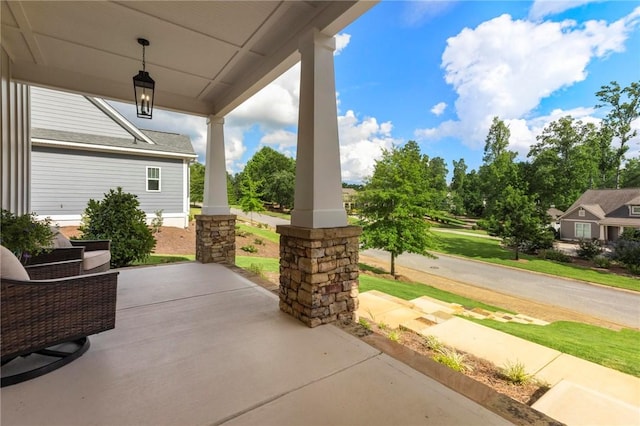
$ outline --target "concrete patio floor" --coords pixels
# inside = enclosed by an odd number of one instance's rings
[[[118,309],[115,329],[92,337],[90,350],[76,361],[47,375],[1,390],[1,424],[6,425],[191,425],[236,424],[319,425],[510,424],[504,419],[439,383],[333,326],[324,326],[311,329],[279,311],[276,296],[228,268],[213,264],[186,263],[121,270],[119,278]]]

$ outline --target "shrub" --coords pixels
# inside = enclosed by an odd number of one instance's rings
[[[579,240],[579,247],[577,253],[580,258],[586,259],[590,260],[601,254],[603,250],[598,240],[594,238],[590,240]]]
[[[254,244],[259,245],[264,245],[264,241],[263,240],[259,238],[255,238],[254,240]]]
[[[596,267],[600,268],[604,268],[606,269],[610,268],[611,264],[611,263],[610,259],[604,256],[596,256],[593,260],[594,263]]]
[[[152,219],[151,224],[152,233],[155,234],[160,232],[161,228],[163,225],[163,216],[162,218],[163,209],[161,209],[155,211],[155,217]]]
[[[364,318],[359,318],[359,319],[358,323],[364,328],[369,331],[372,329],[371,324]]]
[[[251,245],[247,245],[242,247],[241,246],[241,251],[242,250],[249,253],[257,253],[258,249],[255,246]]]
[[[553,228],[547,228],[545,229],[541,229],[536,235],[532,235],[530,240],[524,242],[520,244],[520,250],[525,253],[532,254],[536,254],[543,250],[553,249],[553,243],[555,236]]]
[[[444,348],[439,349],[437,354],[432,357],[435,361],[445,365],[454,370],[459,372],[463,372],[472,369],[466,362],[466,355],[458,352],[454,349]]]
[[[432,335],[428,335],[423,337],[423,345],[429,349],[433,350],[434,351],[438,351],[443,348],[443,345],[437,337]]]
[[[526,384],[530,380],[532,376],[525,371],[525,365],[521,362],[517,362],[513,363],[508,360],[504,367],[500,368],[500,375],[506,380],[514,384],[521,385]]]
[[[254,264],[256,263],[251,263],[246,269],[251,272],[263,278],[265,278],[264,269],[262,265]]]
[[[640,271],[640,230],[632,229],[626,229],[620,236],[619,240],[615,243],[613,252],[612,253],[612,258],[624,264],[631,273],[638,274]]]
[[[144,261],[155,248],[156,241],[151,230],[146,223],[146,213],[139,208],[139,202],[136,195],[123,192],[121,186],[115,190],[111,189],[101,201],[90,199],[84,212],[83,223],[79,228],[82,239],[111,239],[111,266],[115,268],[126,266],[136,261]]]
[[[19,215],[15,215],[9,211],[3,209],[1,213],[0,244],[12,252],[23,264],[27,263],[29,258],[44,251],[51,245],[54,234],[51,229],[51,219],[47,218],[42,221],[37,221],[35,213]]]
[[[558,250],[543,250],[539,252],[539,257],[543,259],[549,260],[566,263],[571,263],[571,257],[564,253]]]
[[[397,330],[393,330],[389,332],[388,337],[391,340],[395,342],[399,342],[400,340],[401,333]]]

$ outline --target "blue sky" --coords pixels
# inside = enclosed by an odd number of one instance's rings
[[[343,181],[360,182],[369,175],[382,150],[416,139],[426,155],[443,157],[452,171],[452,160],[464,159],[471,169],[481,165],[484,140],[493,115],[504,119],[511,129],[511,148],[525,158],[530,146],[547,123],[569,114],[586,122],[598,122],[606,111],[593,109],[597,101],[594,93],[614,79],[624,86],[640,79],[640,7],[637,1],[478,1],[381,2],[338,35],[335,66]],[[226,117],[225,132],[227,168],[232,173],[239,172],[257,150],[266,145],[295,157],[299,69],[297,65]],[[155,111],[153,121],[131,118],[135,113],[132,105],[113,104],[139,127],[189,134],[202,162],[206,139],[205,118]],[[632,143],[628,157],[640,155],[640,137]],[[640,119],[633,126],[640,129]]]

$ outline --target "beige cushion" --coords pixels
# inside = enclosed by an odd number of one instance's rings
[[[54,227],[51,227],[51,231],[54,233],[54,237],[52,241],[52,247],[55,248],[66,248],[73,247],[69,239],[65,237],[62,233],[60,233],[58,229]]]
[[[0,276],[1,278],[25,281],[30,280],[30,278],[27,272],[16,256],[9,250],[3,246],[0,246]]]
[[[109,250],[97,250],[93,251],[84,251],[83,270],[87,271],[109,263],[111,256]]]

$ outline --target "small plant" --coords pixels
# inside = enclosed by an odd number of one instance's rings
[[[382,330],[386,330],[388,328],[388,324],[385,323],[381,321],[381,322],[378,323],[378,328]]]
[[[246,269],[251,272],[263,278],[265,278],[264,269],[262,265],[254,264],[256,263],[251,263]]]
[[[105,239],[111,240],[111,267],[116,268],[126,266],[136,261],[144,261],[154,249],[156,241],[151,230],[146,222],[146,213],[139,208],[140,204],[136,195],[123,192],[120,186],[117,190],[111,189],[101,201],[90,199],[83,215],[83,222],[79,229],[82,234],[82,239],[94,240]]]
[[[579,240],[579,247],[577,251],[578,257],[589,260],[593,259],[597,256],[601,254],[603,250],[598,240],[594,238],[590,240]]]
[[[526,384],[530,380],[532,376],[525,371],[525,365],[521,362],[517,361],[515,362],[507,361],[504,367],[500,368],[500,374],[503,378],[511,383],[519,385]]]
[[[155,211],[155,217],[152,219],[151,224],[151,228],[152,232],[154,235],[160,232],[163,225],[163,216],[162,218],[163,209],[160,209]]]
[[[242,250],[249,253],[257,253],[258,251],[258,249],[253,245],[248,245],[241,247],[241,251]]]
[[[458,352],[454,349],[450,349],[445,347],[441,347],[437,352],[439,352],[433,356],[433,360],[440,363],[445,365],[454,370],[460,372],[468,371],[472,369],[466,362],[466,355],[462,353]]]
[[[602,268],[607,269],[611,267],[611,263],[610,259],[604,256],[596,256],[593,260],[595,266],[599,268]]]
[[[539,253],[539,257],[543,259],[555,261],[565,263],[570,263],[572,258],[568,255],[558,250],[548,249],[550,250],[541,250]]]
[[[260,245],[260,246],[264,245],[264,241],[263,240],[259,238],[255,238],[254,240],[254,244],[256,245]]]
[[[437,337],[432,335],[428,335],[423,337],[423,345],[429,349],[434,351],[438,351],[443,348],[443,345]]]
[[[236,236],[243,237],[248,237],[252,235],[254,235],[253,234],[249,232],[244,230],[240,230],[240,229],[238,226],[236,229]]]
[[[371,331],[371,324],[364,318],[359,318],[359,319],[358,323],[364,328],[369,331]]]
[[[390,331],[387,337],[391,340],[395,342],[399,342],[400,341],[401,333],[399,330],[393,330],[391,331]]]
[[[51,246],[54,234],[50,227],[52,219],[48,218],[42,221],[37,221],[35,213],[19,215],[15,215],[7,210],[3,209],[1,213],[0,244],[9,250],[24,264],[28,263],[29,258],[42,252]]]

